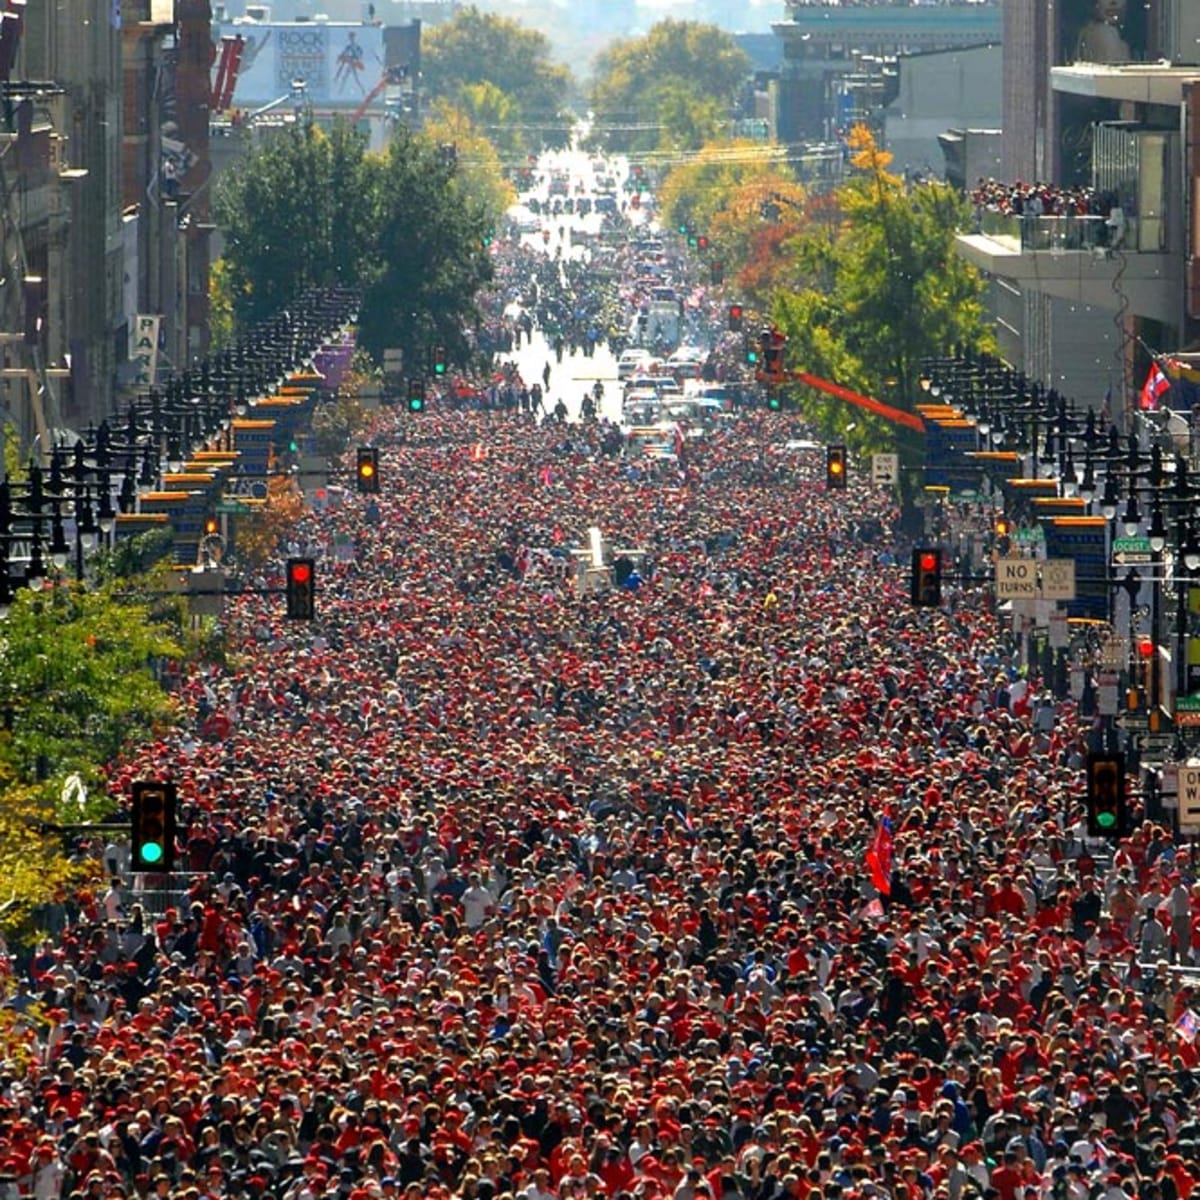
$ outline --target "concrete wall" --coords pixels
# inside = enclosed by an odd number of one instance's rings
[[[943,157],[937,137],[952,127],[998,128],[1002,117],[1002,54],[1000,45],[960,50],[943,51],[898,58],[899,93],[884,111],[885,146],[894,155],[893,170],[943,175]]]

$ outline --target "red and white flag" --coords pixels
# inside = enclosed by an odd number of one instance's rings
[[[1161,369],[1157,361],[1152,364],[1146,380],[1140,393],[1139,406],[1141,410],[1158,410],[1163,395],[1171,388],[1171,381]]]

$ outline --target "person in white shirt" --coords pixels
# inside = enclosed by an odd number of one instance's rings
[[[468,878],[468,889],[462,894],[461,901],[464,912],[464,923],[467,929],[473,931],[481,928],[495,903],[495,899],[487,888],[483,886],[478,872],[471,872]]]

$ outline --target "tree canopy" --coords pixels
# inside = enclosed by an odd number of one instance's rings
[[[781,252],[782,243],[802,230],[807,194],[795,181],[785,164],[772,158],[761,145],[748,141],[724,141],[707,144],[694,158],[670,170],[658,191],[663,223],[668,227],[687,225],[708,237],[711,258],[725,263],[731,285],[736,284],[741,299],[765,305],[773,288],[794,283],[794,272],[789,257]]]
[[[794,293],[776,291],[771,315],[789,339],[786,359],[816,374],[868,392],[899,407],[913,407],[922,361],[950,353],[955,345],[964,344],[990,351],[994,347],[983,309],[981,277],[954,251],[954,235],[964,222],[963,202],[950,187],[934,181],[910,187],[887,169],[891,157],[877,146],[868,130],[859,126],[850,134],[852,174],[836,195],[840,221],[813,224],[787,244],[803,283]]]
[[[484,246],[485,233],[499,218],[507,195],[499,179],[493,192],[473,185],[487,169],[482,150],[459,168],[457,145],[451,154],[430,138],[397,129],[383,155],[368,155],[364,138],[339,121],[328,133],[303,123],[283,129],[249,154],[219,184],[213,210],[226,239],[227,274],[233,310],[239,326],[268,318],[310,286],[353,286],[364,291],[359,341],[378,362],[385,347],[401,347],[410,362],[421,361],[432,338],[461,353],[464,325],[475,318],[475,294],[491,277],[491,260]]]
[[[149,737],[158,725],[173,718],[173,705],[150,669],[154,660],[183,653],[165,625],[153,619],[148,607],[116,601],[108,589],[92,592],[58,583],[49,592],[20,589],[0,630],[0,872],[6,890],[0,897],[0,929],[18,927],[31,909],[49,900],[57,889],[80,872],[64,856],[56,837],[38,832],[42,822],[87,820],[112,810],[101,789],[103,769],[130,740]],[[91,798],[82,804],[83,790],[63,787],[74,775]]]
[[[647,152],[658,150],[698,150],[727,124],[732,107],[751,70],[750,60],[729,35],[713,25],[692,21],[668,19],[656,23],[643,37],[616,40],[597,60],[591,103],[597,125],[593,139],[612,151]]]
[[[482,12],[474,4],[457,12],[451,20],[430,28],[422,40],[422,74],[426,92],[478,117],[479,95],[471,96],[472,90],[488,84],[508,99],[508,106],[498,104],[494,96],[489,98],[481,111],[491,110],[498,128],[481,130],[501,147],[520,136],[522,148],[561,147],[569,142],[571,122],[563,107],[573,79],[566,67],[551,62],[549,40],[542,34],[506,17]]]

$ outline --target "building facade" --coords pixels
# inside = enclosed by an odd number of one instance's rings
[[[1200,7],[1191,0],[1147,0],[1146,4],[1118,3],[1115,18],[1098,22],[1092,0],[1009,0],[1005,7],[1003,100],[1002,183],[1013,196],[1039,194],[1036,205],[1005,213],[981,204],[973,231],[959,237],[960,251],[985,272],[1004,355],[1023,370],[1099,407],[1108,397],[1114,410],[1129,409],[1153,354],[1189,346],[1200,333],[1200,238],[1194,196],[1198,194],[1197,91],[1200,86]],[[1057,211],[1043,213],[1043,197]]]

